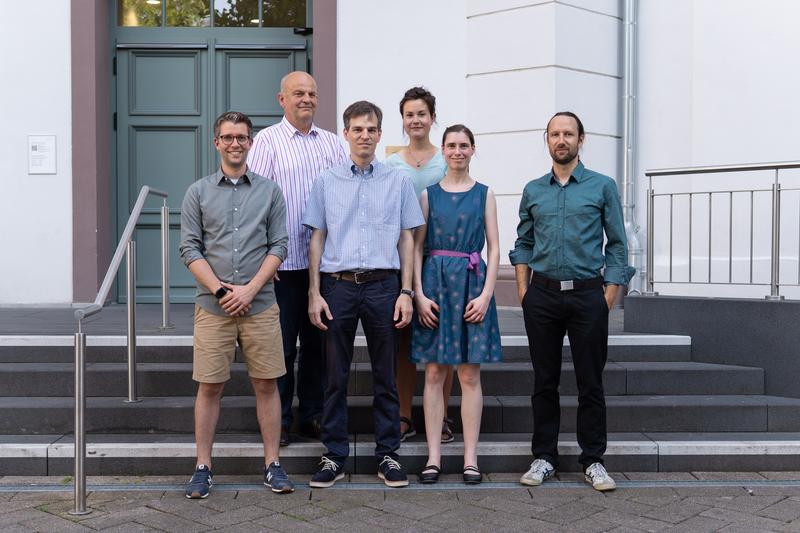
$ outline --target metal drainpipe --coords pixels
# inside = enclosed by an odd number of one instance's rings
[[[640,226],[636,223],[635,216],[635,155],[634,150],[636,113],[635,115],[636,63],[636,18],[637,0],[624,0],[624,13],[623,24],[624,28],[623,71],[623,145],[622,202],[624,218],[624,225],[627,241],[629,264],[636,269],[636,274],[629,282],[629,293],[640,294],[643,289],[644,272],[643,251],[639,237]]]

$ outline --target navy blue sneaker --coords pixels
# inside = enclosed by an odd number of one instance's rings
[[[344,473],[341,465],[340,465],[330,458],[323,456],[319,465],[318,471],[314,473],[309,483],[309,486],[315,488],[325,488],[333,486],[336,481],[344,478]]]
[[[264,472],[264,485],[271,488],[272,491],[276,493],[292,493],[295,489],[294,485],[289,479],[287,474],[276,460],[265,467]]]
[[[186,497],[192,499],[202,499],[208,497],[210,489],[213,484],[212,473],[209,467],[203,464],[197,466],[195,471],[186,487]]]
[[[403,487],[409,484],[407,476],[402,467],[398,461],[388,456],[384,456],[383,460],[379,463],[378,470],[378,477],[383,480],[386,485],[390,487]]]

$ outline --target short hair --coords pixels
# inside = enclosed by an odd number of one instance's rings
[[[445,143],[446,137],[451,133],[465,133],[469,139],[472,146],[475,146],[474,136],[471,130],[466,126],[462,124],[456,124],[448,127],[445,130],[442,137],[442,147]]]
[[[227,111],[220,115],[216,120],[214,124],[214,136],[218,137],[221,125],[224,122],[231,122],[235,124],[240,123],[246,123],[248,130],[248,135],[252,135],[252,129],[253,125],[251,120],[245,113],[234,111]]]
[[[546,136],[549,132],[549,125],[553,119],[559,116],[564,116],[573,118],[577,122],[579,138],[585,136],[584,126],[579,118],[575,113],[568,111],[561,111],[554,114],[549,120],[545,132]]]
[[[399,104],[399,110],[402,117],[404,111],[403,109],[406,102],[416,100],[422,100],[426,105],[431,116],[435,118],[436,98],[432,93],[423,87],[419,86],[417,87],[413,87],[405,92],[405,93]]]
[[[379,130],[381,129],[383,115],[381,109],[376,105],[368,101],[361,100],[351,104],[346,108],[343,114],[343,120],[345,129],[349,129],[350,121],[353,117],[375,115],[378,123],[377,125]]]

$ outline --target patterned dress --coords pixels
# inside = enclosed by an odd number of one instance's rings
[[[476,269],[468,270],[469,258],[429,255],[424,260],[422,271],[422,285],[425,296],[439,305],[439,326],[435,329],[427,329],[414,317],[411,361],[417,363],[434,363],[454,365],[466,363],[500,362],[502,355],[495,300],[493,296],[483,322],[475,324],[466,322],[463,317],[468,302],[480,295],[485,282],[486,263],[478,258]],[[438,183],[427,187],[429,211],[428,215],[426,243],[428,249],[460,252],[464,254],[480,253],[485,244],[485,206],[488,187],[478,182],[469,191],[452,193],[444,191]]]

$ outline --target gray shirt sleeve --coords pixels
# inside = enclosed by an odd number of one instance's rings
[[[286,224],[287,214],[285,201],[281,188],[276,185],[273,188],[272,200],[272,205],[268,215],[267,226],[267,242],[268,244],[267,255],[274,255],[283,261],[287,255],[288,235]]]
[[[199,188],[196,184],[189,187],[186,193],[182,204],[181,213],[181,240],[179,248],[182,261],[188,267],[190,263],[204,258],[204,248],[202,236],[202,216],[200,208],[199,193]]]

